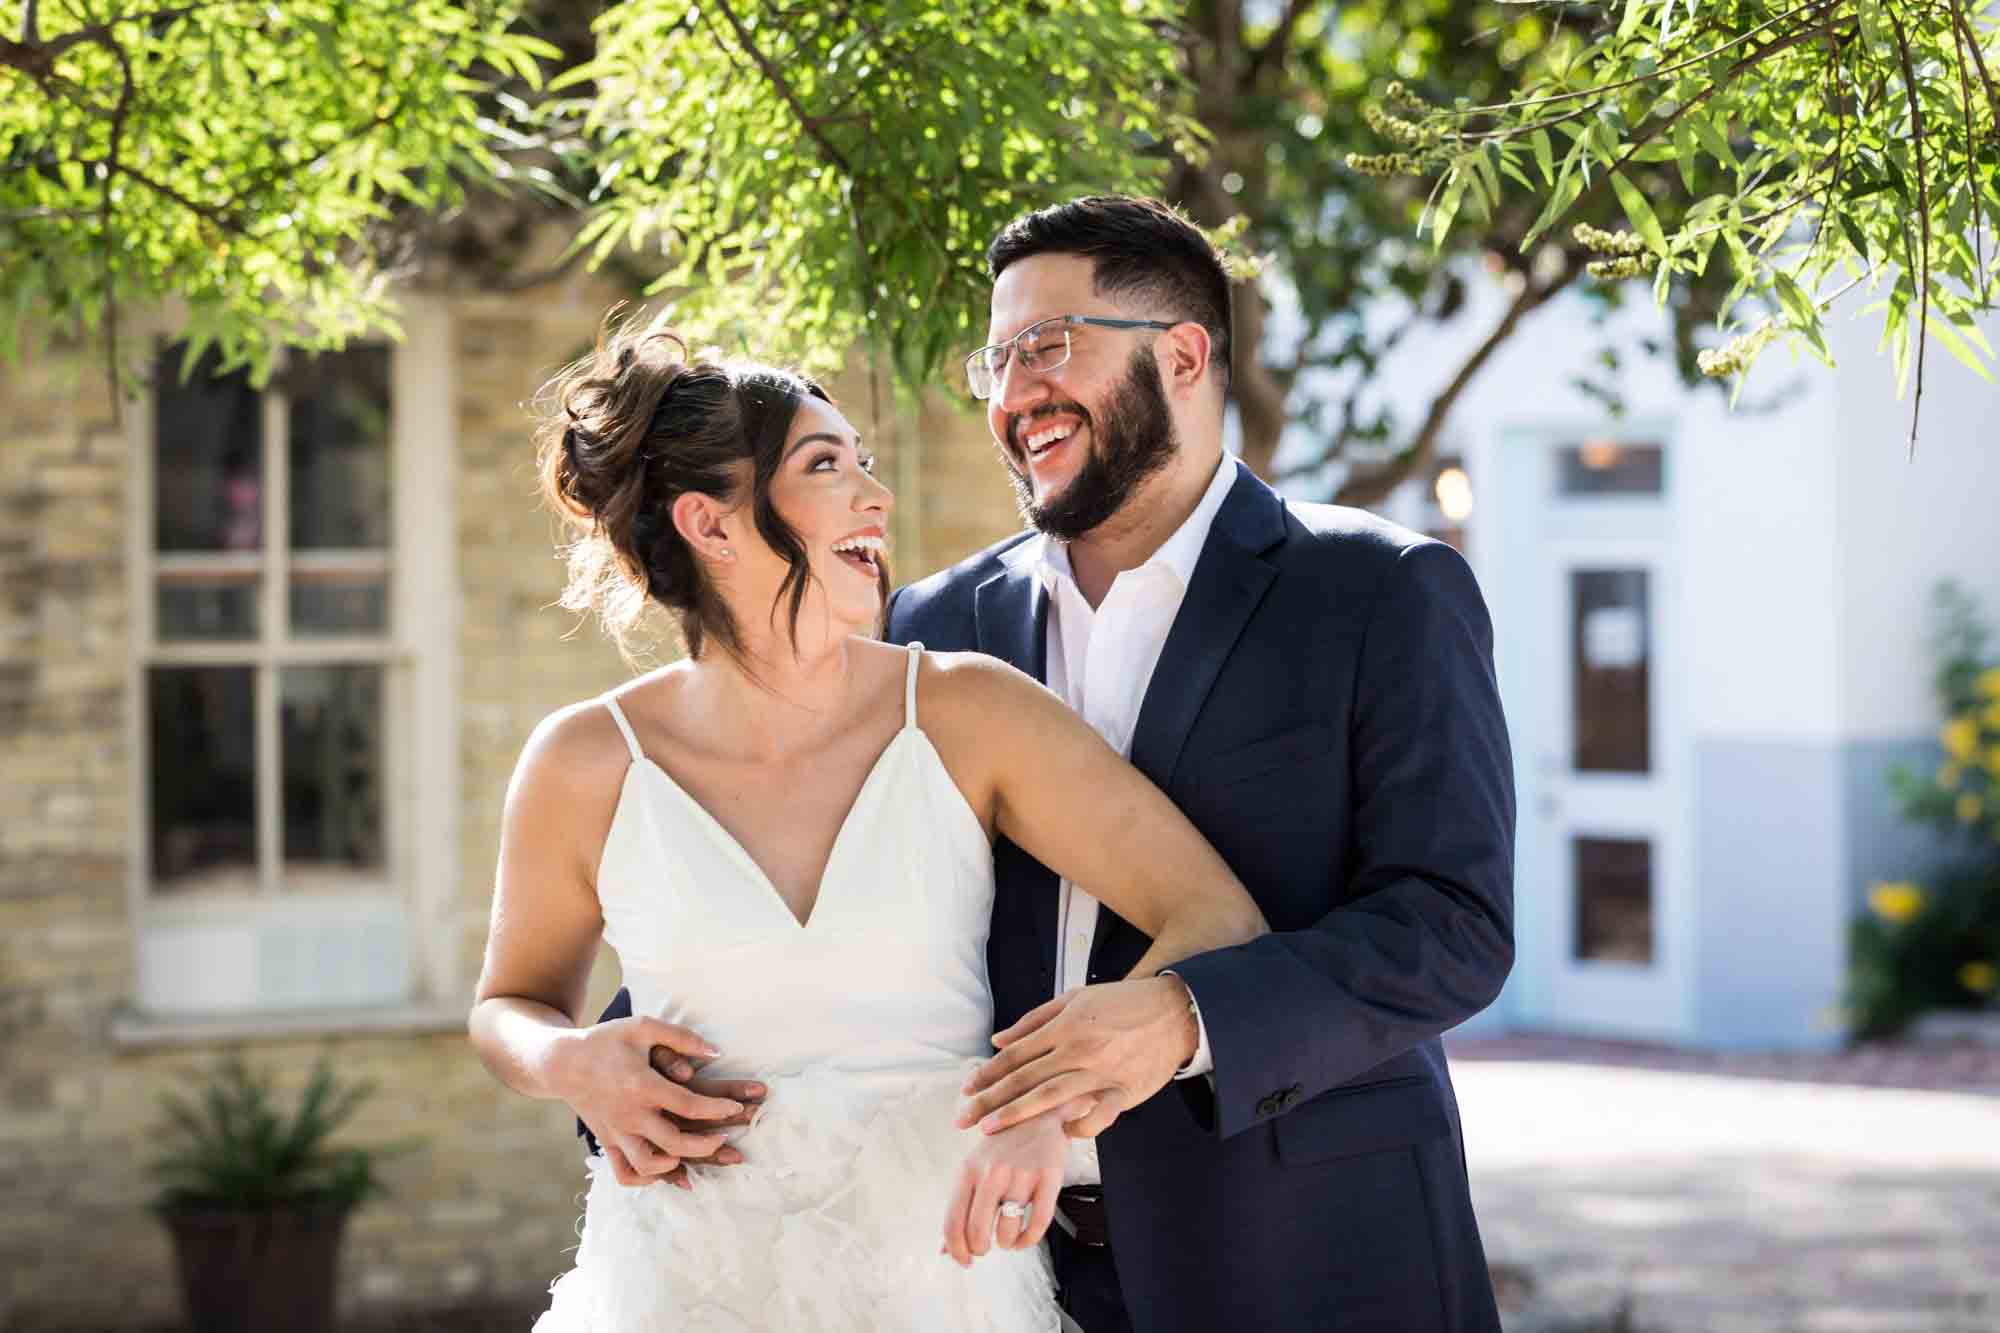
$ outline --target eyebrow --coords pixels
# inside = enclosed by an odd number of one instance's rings
[[[814,432],[799,438],[786,451],[781,462],[786,461],[800,449],[811,443],[822,441],[838,446],[849,442],[830,432]],[[858,434],[852,442],[857,451],[862,448]]]

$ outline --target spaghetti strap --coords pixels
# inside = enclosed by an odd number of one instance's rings
[[[603,704],[614,720],[624,737],[633,760],[637,761],[645,758],[634,732],[616,699],[608,694],[602,697]]]
[[[909,655],[906,683],[906,712],[904,730],[917,730],[916,713],[916,690],[919,665],[921,661],[924,645],[920,642],[913,642],[908,645]]]

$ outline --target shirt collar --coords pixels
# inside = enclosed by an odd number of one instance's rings
[[[1172,573],[1183,590],[1188,586],[1215,519],[1236,480],[1240,464],[1225,451],[1204,494],[1186,520],[1139,568],[1160,566]],[[1037,548],[1031,558],[1044,587],[1053,593],[1059,579],[1075,583],[1066,543],[1040,535],[1020,549],[1026,558],[1031,548]]]

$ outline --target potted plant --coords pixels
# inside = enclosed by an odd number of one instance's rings
[[[162,1187],[153,1207],[173,1236],[181,1285],[190,1325],[202,1333],[332,1333],[339,1250],[347,1216],[359,1203],[383,1190],[377,1170],[383,1159],[410,1146],[334,1147],[331,1136],[375,1090],[371,1082],[338,1080],[325,1055],[317,1062],[295,1107],[288,1115],[278,1107],[272,1078],[233,1054],[219,1061],[186,1093],[163,1094],[162,1148],[151,1167]]]

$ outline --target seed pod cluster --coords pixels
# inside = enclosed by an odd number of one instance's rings
[[[1697,354],[1697,368],[1705,377],[1722,378],[1745,372],[1764,347],[1777,334],[1776,326],[1767,319],[1747,333],[1732,338],[1719,348],[1704,349]]]
[[[1349,169],[1365,175],[1381,177],[1422,174],[1423,169],[1416,156],[1406,153],[1376,154],[1348,153],[1344,160]]]
[[[1429,148],[1438,140],[1438,131],[1433,127],[1396,117],[1373,102],[1364,105],[1362,111],[1364,121],[1374,132],[1391,141],[1409,148]]]
[[[1622,279],[1640,276],[1650,271],[1658,265],[1658,257],[1650,253],[1640,253],[1593,261],[1586,266],[1589,276],[1600,279]]]
[[[1578,223],[1572,229],[1572,236],[1578,245],[1594,253],[1606,255],[1637,255],[1646,251],[1646,243],[1638,234],[1630,232],[1615,232],[1594,227],[1587,223]]]

